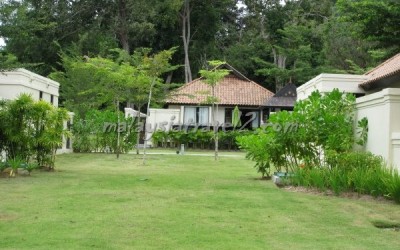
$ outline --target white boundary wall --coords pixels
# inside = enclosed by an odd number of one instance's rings
[[[388,88],[379,92],[362,97],[357,99],[356,103],[357,115],[357,121],[364,117],[368,118],[368,124],[369,128],[368,133],[368,140],[365,149],[375,154],[380,155],[386,160],[388,164],[397,167],[400,171],[400,89],[392,88]]]

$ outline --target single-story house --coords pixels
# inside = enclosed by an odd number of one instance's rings
[[[35,101],[42,100],[46,101],[50,103],[56,107],[58,107],[59,94],[59,90],[60,84],[57,82],[45,77],[39,75],[25,69],[16,69],[16,70],[0,72],[0,99],[12,100],[17,98],[20,94],[25,93],[30,94]],[[72,153],[72,141],[68,138],[64,138],[62,148],[58,149],[56,153]],[[70,112],[70,119],[65,122],[64,126],[69,128],[73,121],[73,116],[74,114]]]
[[[215,87],[215,95],[218,101],[218,108],[215,109],[216,115],[216,120],[219,125],[232,123],[233,110],[237,105],[241,113],[241,123],[244,128],[256,128],[263,124],[264,110],[259,107],[264,107],[265,103],[274,95],[271,91],[250,80],[234,68],[228,64],[219,66],[230,70],[229,75],[225,76]],[[201,126],[211,126],[213,123],[211,104],[207,103],[207,99],[212,95],[212,88],[204,82],[202,78],[198,78],[184,85],[172,92],[172,93],[166,101],[166,109],[150,109],[150,115],[146,121],[153,129],[160,126],[160,123],[167,123],[166,129],[170,129],[172,126],[185,125],[192,126],[196,125]]]
[[[308,82],[297,89],[298,100],[306,99],[315,89],[325,93],[337,88],[341,91],[355,94],[356,98],[357,121],[364,117],[368,118],[368,141],[363,149],[383,157],[387,163],[400,169],[400,53],[399,53],[363,75],[331,74],[321,74]]]

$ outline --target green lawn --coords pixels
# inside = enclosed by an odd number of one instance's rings
[[[34,172],[30,178],[0,179],[1,200],[0,207],[0,249],[86,249],[90,248],[107,249],[400,249],[400,232],[375,228],[371,222],[377,220],[400,222],[400,205],[372,200],[358,200],[291,192],[277,188],[269,181],[259,180],[252,163],[243,158],[224,157],[216,164],[210,156],[148,155],[148,166],[142,166],[136,155],[122,155],[121,159],[116,160],[114,155],[85,154],[60,155],[57,160],[57,172]]]

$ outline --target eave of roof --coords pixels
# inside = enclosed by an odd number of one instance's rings
[[[393,81],[398,80],[400,72],[400,53],[390,58],[373,69],[364,74],[364,75],[368,76],[368,79],[359,85],[364,89],[367,90],[379,87],[384,87],[388,85]]]

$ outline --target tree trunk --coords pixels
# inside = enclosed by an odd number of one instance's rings
[[[118,0],[118,24],[117,31],[122,48],[127,52],[130,53],[129,38],[128,34],[127,15],[127,1],[125,0]]]
[[[146,119],[145,133],[144,143],[143,156],[143,165],[147,164],[146,163],[146,157],[147,139],[147,128],[146,130],[147,125],[147,121],[149,117],[150,113],[150,107],[152,95],[152,90],[154,86],[156,80],[155,77],[153,77],[152,82],[150,88],[148,100],[147,106]]]
[[[117,155],[117,159],[119,159],[120,149],[120,120],[119,103],[119,99],[117,99],[117,153],[116,151]]]
[[[215,161],[219,160],[218,159],[219,142],[218,133],[218,121],[215,119],[214,131],[215,135]],[[217,112],[215,113],[218,113],[218,102],[216,105],[216,108]]]
[[[173,75],[173,72],[169,73],[165,82],[167,84],[171,84],[172,79]]]
[[[287,57],[281,54],[273,47],[272,49],[274,60],[274,64],[280,69],[286,69],[286,61]],[[279,79],[279,77],[275,77],[275,84],[276,92],[280,90],[283,86],[284,82],[283,84],[282,79]]]
[[[139,130],[137,126],[136,128],[137,136],[136,142],[137,140],[136,149],[136,154],[139,155],[140,153],[139,147],[140,141],[140,132],[141,134],[140,128]],[[137,111],[137,123],[139,126],[140,122],[140,114],[141,106],[139,105],[137,105],[138,110]]]
[[[125,32],[121,32],[119,35],[120,39],[120,42],[123,49],[124,50],[129,53],[130,53],[130,49],[128,36]]]
[[[190,15],[191,11],[189,3],[190,0],[185,0],[183,9],[183,13],[181,14],[182,22],[182,34],[184,53],[185,54],[184,61],[184,63],[185,83],[191,82],[192,80],[192,74],[190,65],[189,54],[189,46],[191,38],[191,30]]]
[[[215,107],[215,100],[213,100],[212,105],[213,123],[214,135],[215,149],[215,154],[214,156],[216,162],[218,159],[218,128],[216,116]],[[215,86],[212,86],[212,90],[213,98],[215,98]],[[218,110],[218,103],[217,105],[217,112]]]

